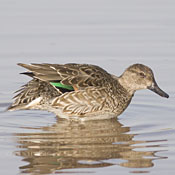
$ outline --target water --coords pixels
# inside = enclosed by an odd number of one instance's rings
[[[28,1],[16,0],[1,0],[0,13],[0,19],[1,23],[0,32],[0,78],[1,82],[0,93],[0,174],[23,174],[27,175],[36,174],[92,174],[136,174],[146,173],[152,175],[157,174],[162,175],[166,173],[174,175],[175,149],[175,134],[174,105],[175,101],[174,86],[175,63],[174,59],[175,53],[175,2],[171,0],[141,0],[110,1],[96,0],[83,1],[77,0],[72,1],[54,0],[32,0]],[[137,92],[131,104],[127,109],[118,119],[81,123],[58,120],[53,114],[42,111],[28,111],[6,112],[5,110],[12,101],[13,92],[31,78],[18,74],[25,70],[15,65],[19,62],[29,63],[33,62],[42,63],[46,62],[55,63],[63,63],[72,62],[97,64],[113,74],[119,75],[131,64],[139,62],[150,66],[154,71],[156,79],[160,87],[170,95],[169,99],[163,98],[147,90]]]

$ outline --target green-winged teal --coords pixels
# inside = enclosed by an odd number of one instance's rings
[[[159,88],[154,78],[152,70],[147,66],[140,64],[135,64],[128,67],[120,77],[110,74],[98,66],[86,64],[33,64],[28,65],[19,63],[19,65],[29,70],[30,71],[22,73],[34,78],[21,88],[15,98],[15,102],[7,109],[10,111],[24,109],[36,109],[45,110],[56,113],[60,117],[70,119],[77,119],[86,120],[110,118],[120,115],[128,106],[136,90],[143,89],[149,89],[160,95],[160,96],[168,98],[170,96]]]

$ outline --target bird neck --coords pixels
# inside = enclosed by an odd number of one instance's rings
[[[135,92],[136,90],[134,84],[133,85],[131,78],[130,80],[129,76],[127,76],[123,74],[119,77],[118,76],[118,81],[123,88],[132,96]]]

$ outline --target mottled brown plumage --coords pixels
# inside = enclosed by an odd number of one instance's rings
[[[68,118],[78,118],[84,120],[110,118],[119,115],[126,109],[130,102],[135,91],[139,89],[150,89],[162,96],[168,98],[168,95],[159,88],[156,83],[154,77],[152,70],[146,66],[141,64],[136,64],[131,66],[119,77],[110,74],[98,66],[86,64],[33,64],[29,65],[20,63],[19,65],[29,70],[29,72],[22,73],[34,78],[30,81],[19,90],[17,96],[16,94],[14,103],[7,110],[28,109],[36,109],[47,110],[56,113],[58,116]],[[52,82],[62,84],[58,87],[52,84]],[[69,86],[73,88],[65,88]]]

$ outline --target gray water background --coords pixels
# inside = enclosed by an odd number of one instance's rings
[[[124,134],[134,135],[133,140],[138,144],[133,144],[133,150],[137,151],[146,152],[153,151],[155,155],[150,155],[151,159],[152,165],[148,167],[129,167],[120,165],[124,160],[113,158],[103,158],[102,162],[107,163],[111,163],[111,166],[82,168],[76,167],[70,169],[62,168],[58,169],[50,168],[50,173],[61,172],[83,174],[122,174],[143,173],[164,175],[165,173],[174,174],[175,170],[175,118],[174,120],[175,88],[174,78],[175,72],[175,0],[127,0],[121,1],[107,0],[51,0],[0,0],[0,94],[0,174],[4,174],[8,175],[15,174],[38,174],[32,169],[28,172],[23,171],[30,161],[23,161],[25,156],[19,155],[15,152],[22,152],[23,148],[19,146],[24,143],[19,143],[20,138],[23,139],[23,133],[28,133],[27,137],[31,137],[30,133],[45,132],[38,128],[53,126],[56,122],[59,129],[59,123],[54,115],[43,111],[29,111],[3,112],[12,101],[13,93],[31,78],[19,74],[23,69],[16,65],[18,62],[29,63],[66,63],[70,62],[95,64],[101,66],[109,72],[116,75],[120,75],[126,67],[134,63],[142,63],[148,65],[153,69],[157,81],[160,87],[170,95],[170,99],[164,99],[148,90],[136,92],[133,101],[126,111],[119,117],[119,121],[124,127],[129,127],[129,131]],[[82,157],[82,164],[97,164],[100,162],[86,161]],[[123,144],[118,142],[114,142],[114,144]],[[24,166],[23,170],[19,168]]]

